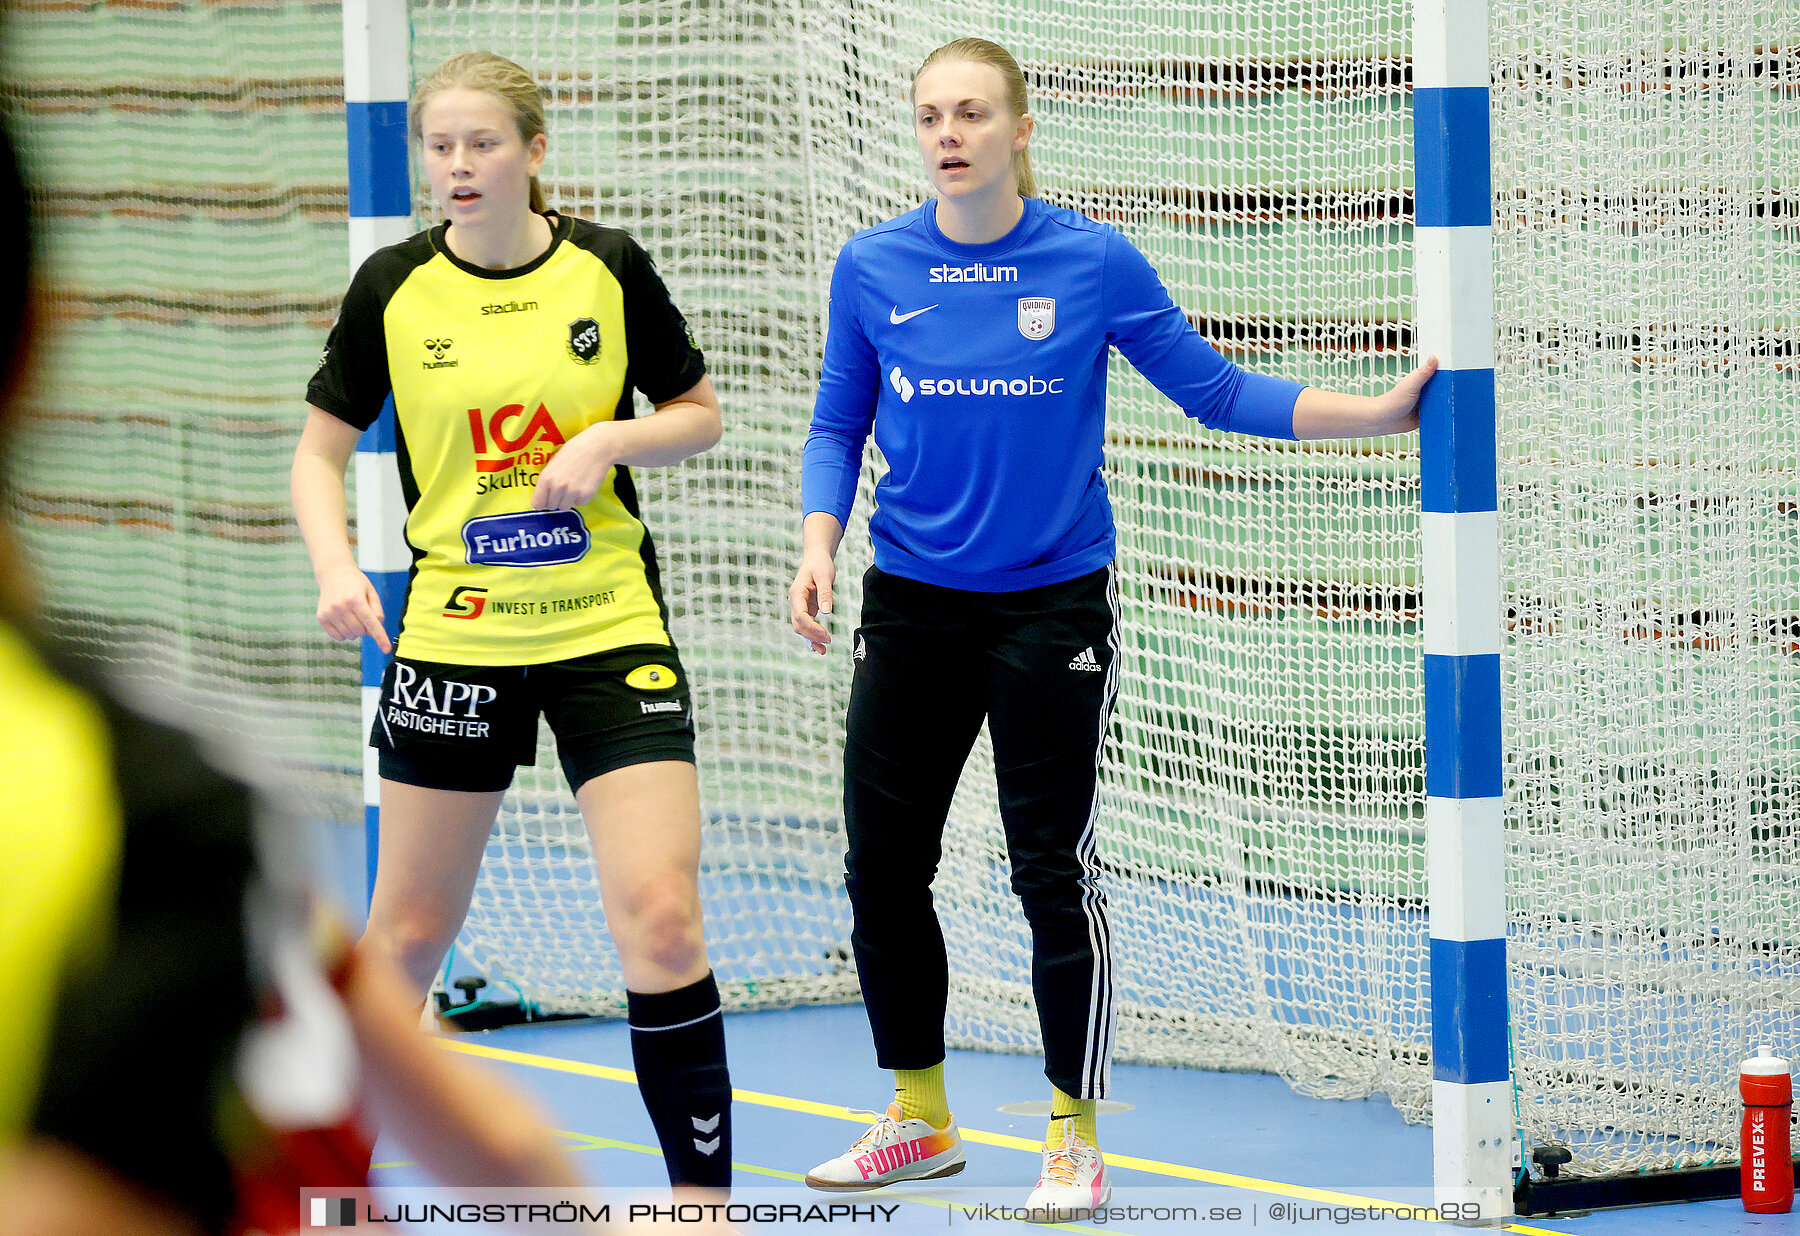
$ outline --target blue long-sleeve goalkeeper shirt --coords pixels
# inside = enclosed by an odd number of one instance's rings
[[[1194,330],[1146,260],[1116,228],[1028,198],[1023,218],[1004,238],[981,246],[953,243],[935,225],[935,201],[851,238],[839,255],[832,278],[828,332],[815,410],[802,461],[803,513],[826,511],[846,525],[870,428],[888,467],[878,482],[871,527],[876,565],[883,571],[941,586],[983,592],[1013,591],[1074,579],[1113,560],[1116,534],[1102,475],[1108,346],[1113,346],[1191,417],[1222,430],[1291,439],[1298,383],[1246,372],[1226,360]]]

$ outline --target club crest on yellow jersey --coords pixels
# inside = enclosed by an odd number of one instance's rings
[[[599,362],[601,350],[600,327],[592,317],[583,317],[569,323],[567,349],[570,355],[578,362],[584,365],[591,365]]]

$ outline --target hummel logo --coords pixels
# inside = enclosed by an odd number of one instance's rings
[[[1099,672],[1103,668],[1097,660],[1090,645],[1069,662],[1069,668],[1079,671],[1086,671]]]
[[[901,324],[940,305],[935,304],[901,315],[896,304],[890,311],[890,323],[896,325]]]
[[[699,1133],[710,1133],[717,1129],[721,1121],[722,1113],[717,1113],[709,1120],[704,1121],[698,1117],[691,1117],[691,1123]],[[694,1147],[701,1153],[709,1156],[717,1152],[722,1142],[722,1135],[703,1142],[699,1137],[693,1139]]]
[[[866,659],[867,655],[866,645],[862,634],[858,633],[855,640],[852,658],[854,661]]]

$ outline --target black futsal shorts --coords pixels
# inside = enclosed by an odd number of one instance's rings
[[[694,763],[694,731],[689,684],[675,648],[663,645],[640,645],[530,666],[471,666],[394,658],[385,673],[370,742],[378,751],[382,778],[425,788],[477,792],[505,790],[517,767],[535,762],[539,714],[549,721],[561,765],[572,791],[594,777],[630,765],[666,759]]]

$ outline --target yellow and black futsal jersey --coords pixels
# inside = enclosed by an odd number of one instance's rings
[[[69,665],[55,664],[8,622],[0,619],[0,687],[10,702],[9,740],[0,751],[9,814],[0,824],[0,951],[9,981],[9,1034],[0,1037],[0,1142],[26,1133],[50,1138],[84,1152],[131,1182],[171,1200],[209,1231],[222,1230],[234,1208],[232,1114],[241,1110],[231,1066],[254,1009],[246,899],[255,868],[251,793],[205,764],[189,737],[124,710]]]
[[[0,1145],[21,1133],[33,1107],[57,995],[66,977],[94,968],[110,931],[110,908],[121,847],[121,812],[111,788],[111,740],[99,708],[85,695],[56,677],[12,627],[0,622],[0,681],[12,702],[9,741],[0,748],[0,775],[8,789],[8,818],[0,824],[0,967],[10,977],[10,1031],[0,1037]]]
[[[670,644],[654,552],[627,468],[613,468],[595,498],[575,511],[533,511],[530,504],[538,475],[559,447],[594,422],[633,416],[633,387],[654,404],[678,397],[705,376],[704,360],[647,255],[625,232],[552,214],[552,246],[527,266],[495,272],[463,262],[448,250],[445,223],[372,255],[354,278],[307,397],[313,405],[361,429],[373,423],[391,392],[397,414],[398,458],[414,562],[398,650],[409,658],[467,665],[539,664],[630,645]]]

